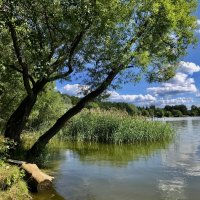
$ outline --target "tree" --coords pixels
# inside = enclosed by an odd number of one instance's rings
[[[179,110],[172,110],[172,113],[174,117],[182,117],[183,115],[181,111]]]
[[[184,105],[177,105],[173,107],[173,109],[181,111],[182,114],[184,115],[188,115],[188,111],[186,106]]]
[[[114,23],[119,22],[119,17],[116,17],[119,10],[120,1],[114,5],[117,9],[110,10],[113,2],[103,5],[104,1],[99,1],[97,4],[96,1],[67,1],[63,0],[59,1],[53,0],[36,1],[14,0],[0,0],[0,22],[1,30],[0,37],[2,42],[0,45],[0,56],[1,58],[0,65],[8,69],[10,68],[21,74],[27,95],[12,114],[7,122],[5,136],[20,142],[20,135],[37,100],[38,95],[43,89],[47,83],[60,79],[68,80],[70,74],[82,71],[87,60],[85,53],[90,51],[90,45],[86,45],[91,39],[95,38],[99,39],[101,35],[105,35],[106,31],[112,28]],[[126,17],[128,8],[123,8],[120,17]]]
[[[155,116],[160,118],[163,117],[164,117],[164,113],[163,109],[159,108],[157,108],[155,112]]]
[[[55,88],[53,83],[46,85],[43,92],[39,94],[38,99],[32,110],[31,114],[28,121],[26,125],[26,129],[31,130],[36,130],[41,132],[45,130],[50,126],[63,114],[71,107],[70,101],[68,100],[67,102],[67,98],[66,96],[62,96],[60,93],[56,92],[54,88]]]
[[[149,108],[148,111],[150,116],[153,117],[154,117],[155,113],[155,108],[153,109]]]
[[[142,116],[149,117],[150,115],[148,111],[148,110],[143,109],[142,112]]]
[[[172,115],[171,111],[165,111],[164,115],[166,116],[164,117],[172,117]]]
[[[0,66],[0,131],[3,132],[3,129],[7,120],[9,119],[9,117],[15,109],[18,104],[20,103],[22,97],[23,98],[25,94],[25,93],[23,89],[23,85],[21,82],[21,76],[11,69],[7,70],[4,67]]]
[[[189,44],[194,42],[193,30],[196,26],[196,20],[191,14],[197,4],[195,0],[188,1],[182,0],[173,1],[169,0],[162,1],[156,0],[152,1],[134,0],[125,1],[119,0],[112,0],[108,1],[102,0],[74,0],[70,1],[62,0],[45,0],[41,1],[19,0],[1,0],[1,22],[2,31],[0,36],[3,42],[0,47],[0,51],[3,56],[0,63],[7,68],[12,68],[22,74],[24,86],[26,90],[27,95],[16,110],[11,116],[7,123],[5,135],[18,141],[20,140],[20,135],[35,103],[38,95],[47,83],[59,79],[67,79],[80,73],[85,75],[84,86],[84,96],[75,106],[70,109],[61,117],[57,121],[47,132],[42,135],[29,152],[29,155],[36,155],[48,142],[66,123],[69,119],[81,111],[87,103],[102,95],[109,88],[115,88],[120,84],[126,82],[137,82],[144,73],[148,81],[160,81],[167,80],[173,76],[180,57],[184,55]]]
[[[191,108],[190,115],[193,116],[199,116],[200,114],[200,108],[194,105],[192,105]]]

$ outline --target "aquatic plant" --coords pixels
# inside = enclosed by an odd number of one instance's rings
[[[151,142],[160,141],[171,138],[173,134],[173,131],[169,124],[161,122],[154,121],[150,121],[145,118],[140,118],[136,117],[134,118],[125,113],[121,112],[113,111],[100,111],[94,110],[96,111],[85,111],[76,117],[69,123],[64,131],[64,134],[68,140],[86,142],[112,143],[114,144],[131,143],[147,143]]]

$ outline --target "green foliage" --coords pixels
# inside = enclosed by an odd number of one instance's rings
[[[86,107],[86,108],[91,109],[98,109],[99,108],[99,104],[95,102],[90,102]]]
[[[162,1],[158,0],[151,1],[135,0],[126,1],[116,0],[99,0],[95,1],[81,0],[77,1],[57,0],[37,0],[33,1],[29,0],[0,0],[0,26],[1,30],[0,35],[0,65],[5,68],[7,75],[10,68],[18,72],[29,97],[35,97],[36,85],[42,82],[46,83],[61,79],[68,80],[82,76],[81,81],[81,85],[86,85],[83,95],[96,89],[97,93],[89,98],[85,98],[84,105],[110,87],[115,89],[124,83],[131,82],[137,83],[144,75],[149,82],[167,80],[173,76],[177,67],[180,57],[185,55],[188,45],[195,42],[194,31],[197,25],[197,21],[192,14],[196,7],[196,0],[184,1],[186,0],[176,0],[178,1],[166,0]],[[29,126],[37,129],[42,127],[44,120],[49,121],[48,126],[52,126],[52,121],[55,121],[54,116],[59,117],[62,112],[52,112],[48,104],[52,102],[51,95],[47,93],[48,99],[40,100],[48,102],[44,105],[38,105],[40,112],[33,110]],[[25,124],[23,119],[29,118],[29,112],[23,112],[18,124],[20,128],[16,136],[20,136],[22,127],[24,128]],[[135,116],[136,111],[130,106],[126,106],[126,111]],[[15,119],[11,127],[13,127],[17,120]],[[53,130],[58,130],[62,127],[60,124],[58,128]],[[97,89],[101,84],[102,90]],[[49,114],[44,117],[44,113]],[[62,125],[66,123],[64,119]],[[54,94],[58,101],[59,98]],[[50,109],[49,113],[46,108]],[[42,124],[38,124],[43,120]]]
[[[13,200],[17,199],[18,200],[30,199],[30,197],[28,193],[28,188],[26,184],[23,180],[24,175],[25,175],[24,171],[19,169],[20,168],[16,166],[12,166],[4,162],[4,161],[8,156],[8,152],[10,148],[12,148],[16,144],[1,136],[0,137],[0,200],[5,200],[9,199]]]
[[[124,113],[118,112],[108,112],[104,111],[104,112],[100,111],[100,112],[95,111],[87,112],[86,111],[81,114],[73,119],[68,125],[64,131],[64,135],[65,135],[67,139],[74,141],[94,142],[119,144],[124,143],[137,143],[161,141],[171,137],[172,135],[172,131],[169,125],[158,122],[153,122],[140,118],[133,118]]]
[[[149,110],[142,110],[142,116],[149,117],[150,115],[148,111]]]
[[[164,116],[164,112],[161,108],[157,108],[155,114],[156,116],[160,118]]]
[[[192,105],[191,107],[190,114],[192,116],[200,116],[200,107],[194,106],[196,105]]]
[[[119,82],[134,81],[139,80],[140,75],[145,72],[150,81],[157,80],[166,80],[174,75],[174,65],[179,57],[185,54],[187,46],[195,41],[193,30],[197,27],[196,18],[190,14],[195,10],[197,4],[196,0],[184,1],[186,0],[176,0],[178,1],[166,0],[162,1],[158,0],[150,1],[136,0],[124,1],[118,0],[76,1],[58,0],[29,1],[20,0],[11,1],[1,0],[0,5],[2,11],[0,15],[0,25],[1,29],[0,38],[2,42],[0,45],[0,55],[1,59],[0,64],[8,68],[13,65],[20,70],[22,67],[13,44],[13,40],[17,42],[25,62],[28,67],[29,74],[36,80],[44,78],[54,78],[69,67],[69,60],[75,72],[85,72],[88,76],[87,82],[90,87],[96,87],[110,70],[120,62],[120,66],[125,69],[129,64],[139,69],[140,73],[128,70],[123,78],[119,78]],[[17,39],[12,37],[11,31],[11,26],[15,28]],[[63,76],[62,79],[69,79],[69,76]],[[76,48],[73,48],[74,43],[77,43]],[[92,64],[88,69],[88,63]]]
[[[21,76],[14,71],[15,70],[5,68],[5,67],[0,66],[0,130],[1,130],[12,113],[16,108],[16,107],[24,96],[25,91],[24,93],[23,86]]]
[[[152,105],[148,107],[138,107],[132,104],[127,103],[123,102],[115,102],[103,101],[99,101],[95,101],[90,103],[86,106],[86,108],[91,109],[98,109],[96,108],[103,110],[113,110],[125,112],[131,116],[135,116],[154,117],[173,117],[192,116],[200,116],[200,107],[198,107],[194,105],[191,106],[191,109],[189,109],[184,105],[172,105],[174,106],[167,105],[163,108],[156,108],[156,107]],[[80,102],[80,98],[72,96],[68,96],[75,105],[79,100]]]
[[[59,93],[55,91],[55,87],[54,84],[50,84],[45,87],[45,88],[43,92],[39,95],[38,100],[35,105],[28,121],[27,128],[29,130],[36,131],[41,130],[39,131],[44,131],[47,127],[51,126],[65,111],[71,107],[71,104],[69,104],[70,100],[67,96],[63,96]]]
[[[181,111],[179,110],[173,110],[172,112],[174,113],[172,113],[174,117],[182,117],[183,115]]]
[[[2,136],[0,136],[0,160],[2,160],[6,159],[9,155],[8,153],[10,149],[15,147],[16,144],[12,141],[7,138],[5,138]]]
[[[173,116],[171,112],[169,111],[165,111],[165,117],[172,117]]]
[[[132,116],[136,116],[138,114],[138,110],[137,107],[132,104],[125,103],[121,102],[102,102],[98,101],[94,102],[97,108],[97,104],[99,108],[103,110],[112,110],[114,109],[119,111],[126,112],[130,115]],[[95,109],[95,107],[91,107],[91,103],[90,106],[90,107]]]
[[[18,200],[31,199],[28,192],[28,188],[26,184],[23,180],[22,178],[24,177],[24,171],[19,169],[18,167],[9,165],[4,163],[1,163],[0,168],[0,199],[2,200],[9,199],[13,200],[17,199]]]

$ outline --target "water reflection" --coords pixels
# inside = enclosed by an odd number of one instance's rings
[[[159,200],[199,200],[200,192],[199,188],[200,182],[200,120],[188,118],[182,120],[167,122],[172,124],[176,132],[176,135],[173,141],[169,141],[165,143],[160,143],[145,145],[102,145],[73,143],[65,143],[60,151],[55,153],[50,163],[54,170],[56,179],[54,183],[55,190],[47,194],[33,199],[53,199],[58,200],[62,199],[73,200]]]
[[[171,177],[171,179],[163,180],[159,180],[158,188],[162,191],[163,199],[197,199],[200,197],[195,196],[195,192],[199,194],[195,187],[196,182],[195,178],[200,176],[200,144],[200,132],[199,134],[200,127],[200,123],[199,119],[195,119],[189,118],[188,120],[172,122],[171,123],[176,130],[177,134],[175,142],[171,146],[167,151],[161,151],[161,155],[163,165],[169,170],[168,174],[174,174],[178,177]],[[192,190],[194,192],[191,198],[190,194]],[[200,182],[199,177],[198,179],[198,184]]]
[[[59,194],[57,192],[54,188],[50,189],[49,188],[48,192],[34,193],[33,192],[32,196],[34,200],[67,200],[67,197],[63,198],[65,197],[63,197]]]
[[[70,143],[66,144],[67,149],[72,151],[71,157],[72,156],[73,156],[77,158],[82,162],[99,165],[108,165],[120,167],[128,165],[128,163],[132,161],[137,160],[140,158],[149,158],[155,154],[158,150],[163,149],[164,149],[169,145],[170,141],[166,141],[164,142],[159,142],[150,144],[124,145],[115,145],[97,144],[75,143]]]
[[[184,189],[185,185],[185,183],[184,179],[177,177],[175,177],[171,180],[160,180],[158,184],[159,189],[163,192],[161,192],[162,199],[174,200],[178,200],[178,199],[182,200],[185,199]]]

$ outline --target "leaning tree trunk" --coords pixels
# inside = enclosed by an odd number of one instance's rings
[[[36,96],[35,96],[31,98],[28,96],[25,97],[25,98],[14,112],[9,119],[6,125],[5,134],[4,132],[5,137],[10,138],[8,139],[13,139],[14,141],[19,143],[20,141],[20,137],[21,133],[25,126],[27,119],[28,118],[33,107],[36,101]]]
[[[36,84],[33,88],[33,96],[29,97],[31,96],[27,95],[10,117],[8,121],[7,122],[5,129],[4,136],[10,139],[13,139],[15,142],[20,143],[20,136],[26,124],[28,117],[29,117],[34,105],[35,105],[39,92],[42,90],[46,83],[45,81],[40,81],[42,82],[37,82]]]
[[[87,103],[93,100],[97,97],[104,91],[105,91],[117,74],[118,71],[116,70],[112,70],[107,77],[103,82],[98,88],[87,95],[83,98],[73,107],[69,110],[62,116],[58,119],[54,125],[45,133],[41,136],[39,138],[29,151],[28,149],[27,156],[26,154],[27,159],[31,161],[32,158],[38,157],[47,144],[51,138],[55,136],[64,126],[68,121],[70,119],[78,113],[84,108]]]

